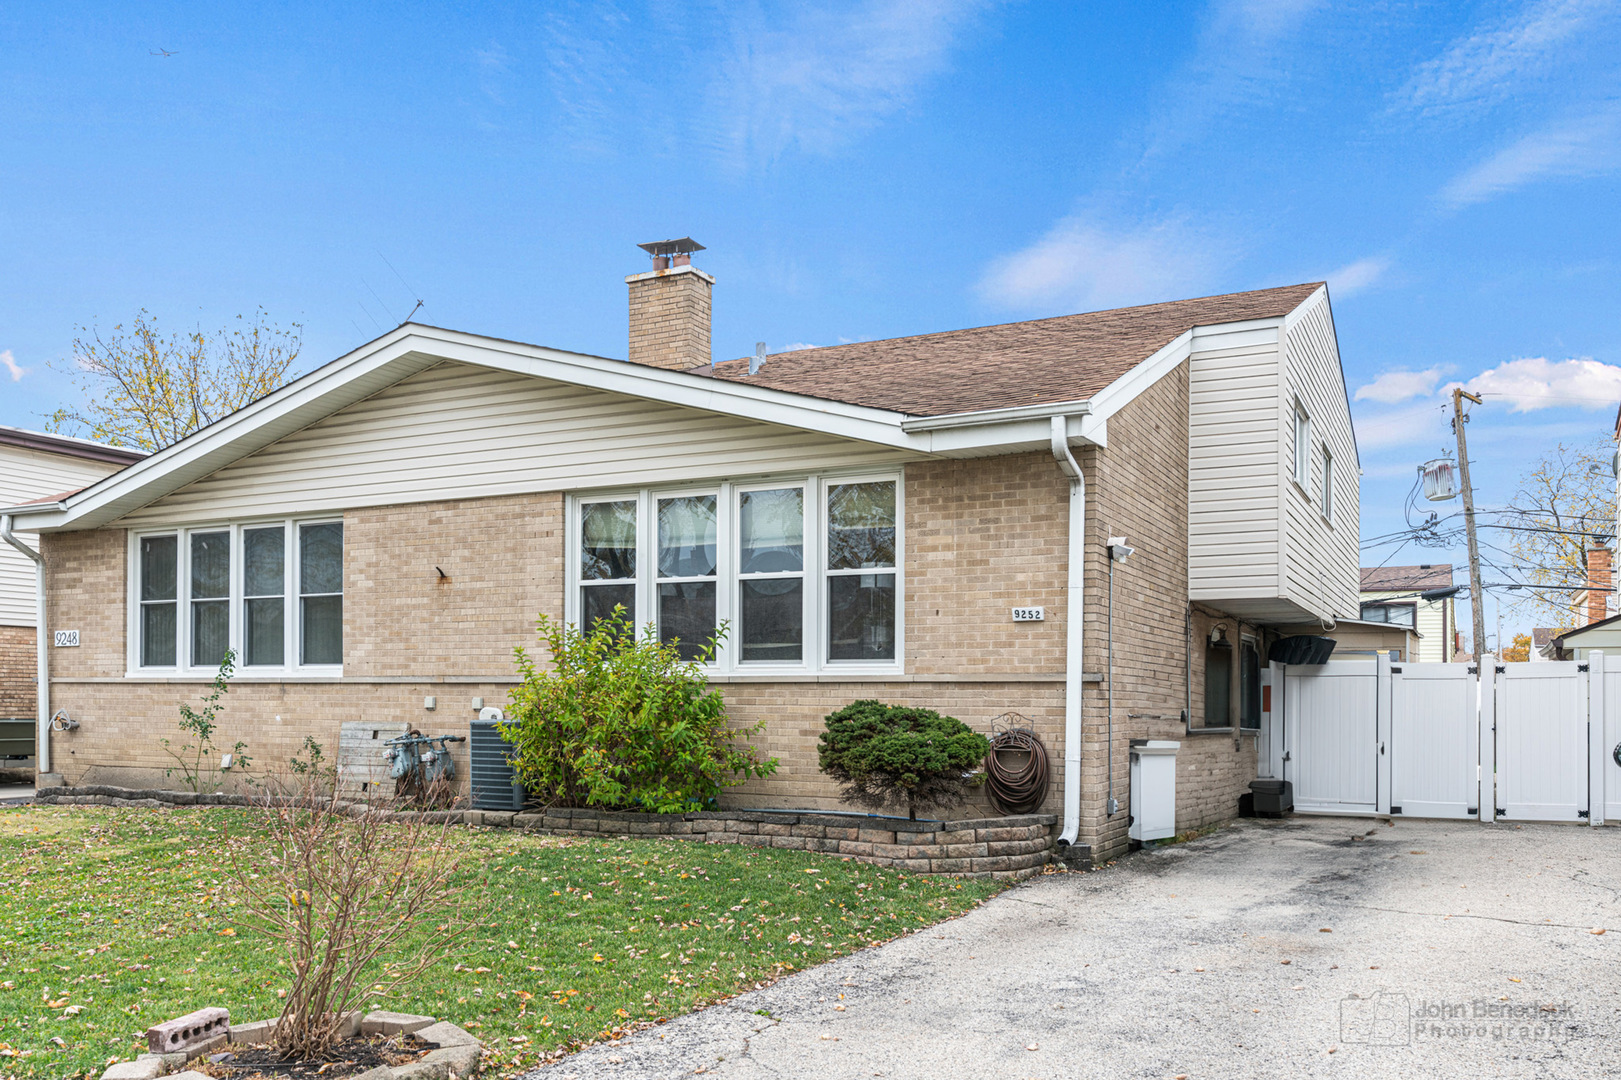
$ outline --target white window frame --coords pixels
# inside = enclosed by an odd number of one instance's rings
[[[646,637],[651,625],[657,633],[657,500],[682,495],[717,494],[717,560],[716,619],[727,624],[728,633],[705,670],[712,675],[769,678],[827,673],[893,675],[905,672],[905,486],[903,469],[821,472],[629,489],[618,488],[571,493],[566,501],[566,525],[564,621],[579,626],[582,612],[580,564],[582,504],[637,499],[638,523],[636,596],[638,637]],[[828,489],[836,484],[891,481],[896,487],[895,646],[893,660],[828,660],[830,619],[826,597],[830,573],[826,570],[825,542]],[[742,660],[740,632],[740,495],[746,491],[772,490],[800,486],[805,490],[803,653],[799,662]]]
[[[1334,457],[1332,451],[1326,443],[1321,446],[1321,467],[1322,471],[1321,482],[1320,502],[1322,518],[1331,526],[1334,522]]]
[[[1310,495],[1311,423],[1310,416],[1297,396],[1293,402],[1294,443],[1293,479],[1310,501]]]
[[[331,523],[344,524],[342,515],[262,519],[131,530],[128,541],[126,605],[126,678],[213,678],[218,668],[192,665],[190,547],[193,534],[223,532],[230,533],[229,648],[235,652],[234,678],[339,677],[343,672],[342,664],[301,664],[303,624],[297,571],[301,526]],[[244,531],[279,526],[284,529],[283,594],[283,665],[246,666],[245,650],[246,618],[245,599]],[[177,538],[176,595],[176,664],[166,666],[142,666],[141,657],[140,543],[144,538],[170,535]],[[342,597],[349,595],[346,582]]]

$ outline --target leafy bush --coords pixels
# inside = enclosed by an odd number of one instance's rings
[[[874,809],[904,805],[914,821],[918,810],[950,807],[964,802],[968,777],[989,752],[989,741],[960,721],[927,709],[887,705],[869,699],[855,702],[825,718],[826,730],[820,735],[819,762],[821,770],[842,783],[842,798]]]
[[[512,762],[519,778],[531,795],[547,805],[590,806],[667,813],[694,811],[712,805],[723,787],[775,772],[776,764],[739,740],[762,731],[763,722],[742,729],[729,726],[721,694],[709,689],[703,667],[725,631],[723,627],[691,661],[682,661],[676,642],[661,642],[652,634],[638,637],[621,607],[586,633],[541,615],[537,630],[551,656],[550,670],[539,670],[522,646],[514,650],[523,683],[510,693],[510,719],[498,726],[513,747]]]

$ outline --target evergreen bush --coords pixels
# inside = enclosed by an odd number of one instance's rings
[[[820,770],[842,783],[841,795],[845,800],[876,809],[905,806],[911,819],[916,820],[918,809],[943,809],[964,802],[967,786],[979,779],[974,773],[989,751],[989,741],[960,721],[927,709],[888,705],[872,700],[857,701],[827,716],[819,745]]]

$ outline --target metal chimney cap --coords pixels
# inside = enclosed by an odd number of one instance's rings
[[[684,238],[638,244],[639,247],[653,257],[686,254],[706,249],[688,236]]]

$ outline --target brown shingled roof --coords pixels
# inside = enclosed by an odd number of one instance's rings
[[[1373,568],[1363,567],[1360,572],[1360,589],[1364,592],[1376,591],[1421,590],[1449,587],[1453,584],[1453,569],[1450,563],[1413,566],[1390,566]]]
[[[1192,327],[1284,316],[1312,295],[1321,283],[1308,284],[853,344],[772,354],[757,375],[749,376],[747,358],[714,364],[713,375],[721,379],[918,416],[938,415],[1088,399]],[[689,369],[693,374],[710,375],[710,366]]]

